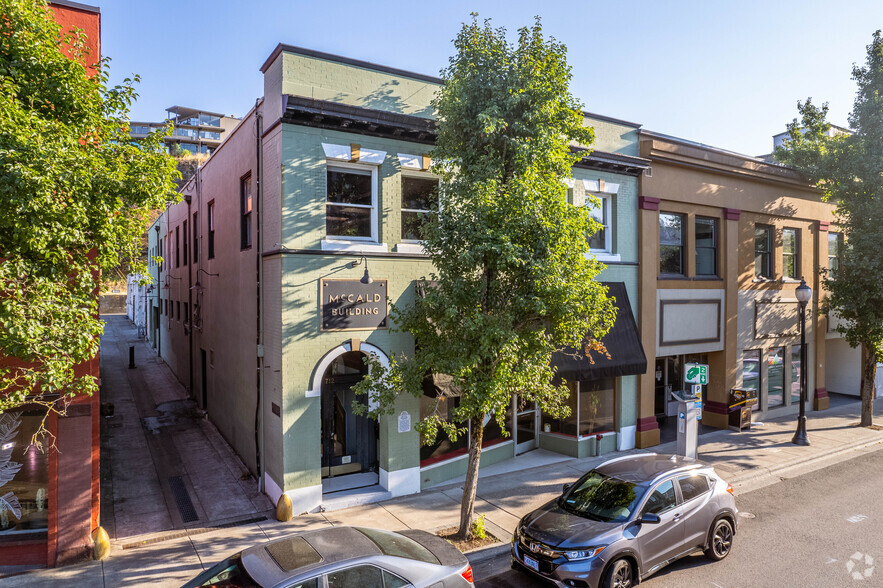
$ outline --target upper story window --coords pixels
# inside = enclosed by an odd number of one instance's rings
[[[434,178],[402,175],[401,220],[401,240],[406,241],[416,241],[421,239],[420,228],[425,221],[427,217],[438,204],[438,180]]]
[[[210,259],[214,258],[215,230],[215,225],[214,202],[212,199],[207,206],[207,238],[208,242],[207,247],[207,258]]]
[[[773,234],[773,227],[757,224],[755,227],[755,277],[771,279],[773,277],[772,256]]]
[[[203,113],[199,114],[199,124],[209,126],[220,127],[220,117]]]
[[[696,271],[696,276],[718,276],[718,221],[714,218],[696,217],[695,222]]]
[[[198,213],[194,212],[192,216],[192,228],[191,228],[193,236],[192,249],[193,260],[198,263],[199,259],[199,234]]]
[[[329,167],[327,171],[326,226],[327,237],[348,239],[377,241],[377,208],[376,169],[356,167]]]
[[[832,232],[828,232],[828,278],[833,280],[836,276],[836,274],[840,267],[843,247],[843,237],[842,233]]]
[[[251,176],[250,174],[240,179],[240,245],[241,249],[249,249],[252,245],[252,219],[253,201]]]
[[[794,279],[798,279],[800,274],[799,250],[800,242],[800,230],[786,227],[783,231],[782,254],[782,272],[784,278]]]
[[[189,232],[188,221],[184,219],[183,224],[183,263],[185,266],[189,264],[189,248],[188,244],[189,240]]]
[[[660,275],[685,275],[684,260],[684,215],[668,213],[659,213],[660,245]]]
[[[587,208],[591,217],[602,226],[594,234],[590,235],[588,239],[590,250],[598,252],[612,252],[612,232],[610,224],[612,215],[611,212],[612,201],[610,195],[598,194],[593,194],[594,198],[597,198],[598,202],[596,203],[589,199],[589,195],[587,195]]]
[[[175,227],[175,268],[180,267],[180,227]]]

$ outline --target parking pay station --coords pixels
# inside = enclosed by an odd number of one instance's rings
[[[671,393],[678,402],[677,439],[677,454],[691,458],[697,458],[698,435],[698,425],[702,418],[702,385],[708,382],[708,366],[700,364],[685,364],[685,384],[693,384],[683,395]]]

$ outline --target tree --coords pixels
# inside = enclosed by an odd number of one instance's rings
[[[442,74],[444,85],[432,103],[438,115],[438,139],[432,154],[433,170],[440,178],[439,209],[421,228],[424,246],[436,269],[414,305],[391,308],[395,328],[413,334],[417,346],[414,355],[393,358],[387,371],[375,362],[359,389],[378,403],[373,415],[389,413],[398,392],[420,396],[427,373],[444,374],[459,393],[459,404],[448,414],[426,415],[417,426],[427,443],[433,442],[440,429],[452,439],[469,433],[469,454],[458,536],[470,539],[485,419],[492,415],[505,432],[505,416],[515,398],[524,403],[537,402],[543,411],[562,416],[569,414],[565,404],[569,391],[565,384],[555,384],[551,353],[566,347],[606,353],[599,341],[613,323],[615,310],[603,286],[594,279],[603,266],[588,254],[587,236],[599,228],[583,208],[568,204],[566,180],[580,156],[570,144],[591,145],[593,130],[584,126],[579,103],[569,93],[570,74],[564,45],[543,37],[540,20],[518,31],[517,44],[507,42],[505,29],[478,24],[475,14],[471,23],[464,24],[455,41],[456,53]]]
[[[61,31],[43,0],[0,0],[0,236],[0,356],[0,412],[31,402],[59,411],[75,395],[95,393],[98,381],[90,375],[78,376],[74,367],[97,354],[102,325],[98,313],[97,281],[101,271],[116,267],[122,259],[137,259],[148,212],[174,198],[175,160],[161,152],[162,138],[158,133],[135,145],[129,139],[128,110],[137,95],[132,87],[138,77],[111,88],[107,82],[108,61],[90,59],[82,31]]]
[[[790,140],[774,154],[778,159],[804,173],[808,179],[824,192],[823,199],[836,203],[835,217],[846,238],[837,269],[821,268],[824,287],[830,292],[825,305],[841,319],[837,328],[853,348],[860,347],[862,362],[861,391],[862,405],[860,426],[872,426],[876,363],[883,360],[883,271],[883,178],[883,42],[879,29],[867,47],[867,61],[865,67],[853,66],[853,73],[858,89],[849,121],[851,133],[840,133],[830,136],[826,104],[816,107],[810,99],[797,105],[801,118],[788,125]]]

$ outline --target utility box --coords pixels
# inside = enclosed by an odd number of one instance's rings
[[[753,389],[743,388],[734,388],[730,390],[729,407],[729,420],[728,425],[730,429],[740,431],[751,429],[752,411],[752,406],[757,402],[757,391]]]
[[[701,400],[695,395],[672,393],[678,402],[677,429],[677,453],[682,456],[697,459],[698,439],[698,427],[701,416]]]

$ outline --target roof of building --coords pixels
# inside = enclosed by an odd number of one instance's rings
[[[71,1],[69,0],[50,0],[48,4],[53,5],[63,6],[69,8],[76,9],[96,13],[100,13],[100,8],[96,6],[89,5]]]

